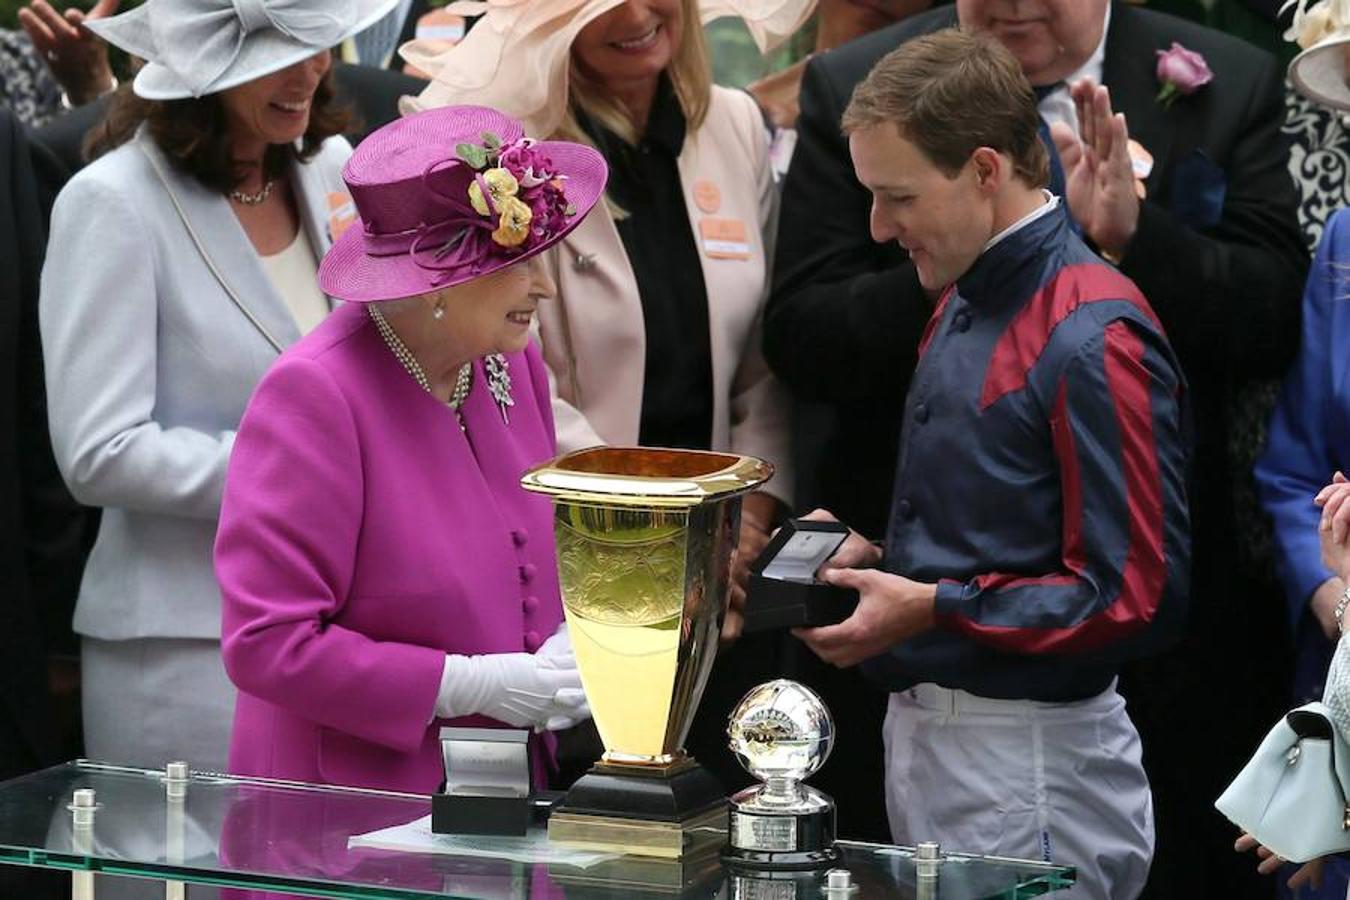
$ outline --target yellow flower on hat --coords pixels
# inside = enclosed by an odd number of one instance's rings
[[[500,212],[506,199],[515,197],[519,190],[519,182],[511,172],[504,168],[496,167],[483,172],[483,181],[487,184],[494,205]],[[468,193],[472,208],[481,215],[487,216],[491,214],[478,181],[474,180],[469,186]]]
[[[530,235],[530,226],[533,216],[531,208],[526,204],[513,196],[505,196],[497,201],[500,214],[499,226],[491,235],[494,242],[505,247],[516,247],[523,243]],[[494,189],[493,194],[496,201],[496,193]]]

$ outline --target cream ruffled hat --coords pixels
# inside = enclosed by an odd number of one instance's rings
[[[1292,24],[1284,37],[1295,42],[1303,49],[1289,65],[1289,77],[1296,89],[1311,100],[1344,111],[1350,111],[1350,87],[1346,82],[1346,54],[1350,49],[1350,0],[1288,0],[1281,9],[1281,14],[1292,7],[1295,11]]]
[[[436,42],[414,41],[401,48],[403,59],[433,79],[418,97],[404,97],[400,107],[405,114],[448,105],[471,103],[495,108],[523,122],[529,136],[550,137],[561,124],[567,108],[569,54],[573,40],[587,24],[626,0],[461,0],[445,7],[450,14],[483,17],[461,42],[448,50]],[[729,15],[743,19],[762,53],[780,45],[804,23],[815,7],[815,0],[700,0],[700,18],[704,24]]]

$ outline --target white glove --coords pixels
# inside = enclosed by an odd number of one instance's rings
[[[436,706],[437,717],[452,718],[478,713],[518,727],[532,726],[539,730],[568,727],[589,715],[575,662],[565,667],[558,667],[553,660],[526,653],[502,653],[477,656],[446,655]]]
[[[563,621],[552,635],[540,646],[535,655],[544,660],[549,660],[557,668],[577,668],[567,624]]]
[[[540,662],[541,667],[563,669],[578,669],[566,622],[564,621],[536,652],[535,656]],[[569,688],[561,691],[554,698],[560,702],[569,701],[575,703],[572,711],[565,715],[552,717],[544,725],[544,730],[555,731],[572,727],[592,716],[583,691]]]

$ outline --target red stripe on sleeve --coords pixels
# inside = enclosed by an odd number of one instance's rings
[[[1025,587],[1029,586],[1050,587],[1075,587],[1078,583],[1078,579],[1075,575],[1065,574],[1060,574],[1029,578],[1029,577],[1007,573],[988,573],[978,576],[973,580],[980,591],[991,590],[999,590],[1011,587]]]
[[[1082,541],[1082,495],[1080,467],[1070,419],[1067,408],[1067,382],[1061,381],[1050,423],[1054,448],[1060,471],[1062,503],[1062,556],[1066,569],[1080,575],[1086,568],[1086,558]]]
[[[1074,626],[1052,629],[981,625],[960,615],[950,618],[950,626],[984,642],[1025,653],[1085,651],[1104,646],[1145,626],[1155,616],[1166,581],[1161,473],[1154,437],[1150,378],[1143,363],[1144,343],[1126,322],[1115,322],[1106,328],[1105,375],[1120,435],[1120,458],[1129,518],[1127,551],[1118,595],[1101,611]],[[1080,474],[1065,406],[1065,392],[1062,386],[1055,408],[1054,440],[1064,486],[1064,563],[1071,572],[1080,573],[1086,571],[1086,555],[1083,548]],[[1077,584],[1080,580],[1063,575],[1032,579],[991,574],[976,579],[977,587],[994,589],[1040,585],[1048,588]]]
[[[986,375],[980,402],[983,410],[1005,395],[1023,389],[1029,372],[1044,350],[1056,326],[1082,305],[1105,300],[1124,300],[1139,308],[1156,326],[1157,318],[1141,293],[1131,280],[1111,267],[1098,263],[1083,263],[1063,268],[1032,297],[1014,318],[995,346]]]
[[[1115,322],[1106,329],[1106,376],[1115,406],[1121,442],[1121,461],[1129,511],[1129,545],[1120,600],[1131,616],[1145,622],[1151,621],[1157,609],[1166,580],[1164,540],[1164,516],[1160,467],[1154,435],[1149,375],[1143,362],[1144,348],[1141,338],[1124,322]]]

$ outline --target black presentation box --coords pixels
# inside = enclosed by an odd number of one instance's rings
[[[746,633],[794,627],[815,627],[836,624],[848,618],[857,606],[859,596],[856,590],[824,583],[816,579],[815,572],[839,549],[850,531],[843,523],[791,519],[786,522],[752,566],[748,587],[744,629]]]
[[[444,834],[525,835],[533,814],[528,753],[529,730],[456,727],[442,727],[440,734],[446,778],[444,790],[432,796],[432,832]]]

